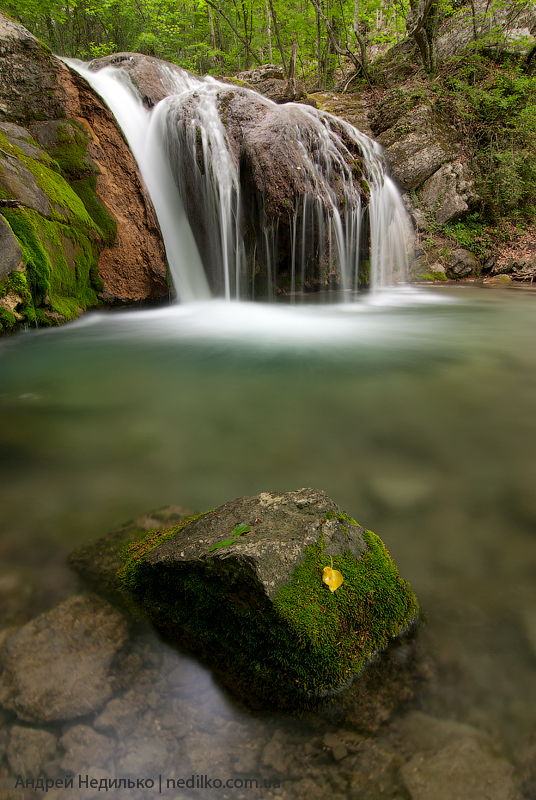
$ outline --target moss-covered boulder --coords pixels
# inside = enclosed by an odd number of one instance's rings
[[[98,294],[104,287],[98,271],[99,242],[102,238],[101,229],[89,214],[84,203],[65,179],[58,164],[36,142],[28,130],[10,123],[0,123],[0,197],[19,202],[2,209],[4,224],[8,226],[21,251],[21,268],[15,267],[17,274],[7,275],[0,285],[0,302],[4,307],[15,300],[13,308],[15,320],[46,325],[75,318],[88,308],[99,304]],[[4,329],[11,327],[3,319],[1,323]]]
[[[121,303],[168,296],[169,288],[164,248],[155,214],[133,157],[112,114],[83,78],[50,53],[35,37],[0,11],[0,212],[3,216],[0,228],[0,246],[4,252],[0,259],[0,335],[23,324],[55,324],[75,317],[87,309],[105,303]]]
[[[74,554],[70,562],[87,578],[91,574],[91,562],[101,565],[92,574],[94,586],[102,575],[100,588],[115,588],[135,612],[150,620],[166,638],[205,660],[232,692],[254,704],[284,707],[312,707],[351,683],[381,651],[415,624],[419,610],[415,596],[400,575],[380,539],[347,516],[324,492],[309,489],[281,494],[270,492],[239,499],[165,529],[154,530],[105,556],[110,540],[101,540]],[[325,582],[333,568],[343,579],[337,589]]]

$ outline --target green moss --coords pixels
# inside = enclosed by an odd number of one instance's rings
[[[6,209],[5,215],[21,247],[27,271],[28,286],[33,300],[32,308],[41,304],[48,294],[51,309],[67,319],[72,319],[78,316],[78,309],[98,305],[96,291],[100,288],[94,285],[94,277],[98,256],[96,245],[89,237],[86,231],[72,224],[65,224],[44,218],[36,212],[28,209]],[[69,250],[73,251],[75,264],[73,268],[69,265],[65,253]],[[23,313],[29,321],[35,321],[35,310],[31,314],[29,306]]]
[[[6,209],[4,215],[20,245],[27,274],[26,298],[17,308],[27,323],[51,324],[43,310],[37,315],[36,310],[48,295],[51,310],[67,320],[76,318],[80,311],[99,304],[97,293],[104,288],[98,269],[98,257],[103,244],[112,245],[116,238],[117,226],[97,196],[95,168],[86,153],[88,135],[82,125],[72,122],[57,126],[57,147],[53,159],[44,153],[37,159],[30,157],[0,132],[0,146],[30,171],[50,202],[50,210],[47,218],[28,208]],[[73,188],[67,181],[73,180]],[[3,188],[0,192],[5,197]]]
[[[226,569],[234,555],[221,559],[204,558],[197,562],[161,564],[156,568],[146,561],[148,554],[162,542],[173,537],[190,522],[192,518],[166,531],[153,531],[123,550],[124,565],[116,574],[123,592],[128,595],[133,607],[150,619],[164,634],[184,642],[191,649],[209,660],[216,658],[215,666],[244,686],[243,692],[253,691],[280,705],[294,704],[300,695],[304,705],[314,705],[321,697],[337,691],[360,673],[373,656],[415,621],[418,611],[416,598],[402,579],[379,538],[367,531],[364,535],[367,548],[358,561],[348,552],[333,559],[333,566],[343,574],[344,584],[333,594],[322,580],[323,568],[329,564],[322,539],[306,549],[304,561],[295,569],[288,584],[281,588],[272,603],[252,585],[249,570],[244,566],[240,580],[232,569],[227,577]],[[345,527],[358,524],[341,514],[338,518]]]
[[[38,234],[38,230],[34,220],[38,215],[34,212],[24,209],[5,209],[4,216],[9,224],[21,247],[23,260],[26,265],[29,288],[36,304],[40,303],[49,290],[51,267],[50,260]]]
[[[117,235],[117,223],[109,214],[105,206],[98,196],[96,188],[98,169],[89,157],[87,152],[87,148],[90,137],[83,124],[74,119],[57,126],[55,144],[51,151],[51,155],[60,168],[63,175],[82,203],[93,224],[97,229],[105,244],[109,246],[114,243]]]
[[[9,294],[15,294],[21,299],[16,308],[17,313],[23,317],[23,322],[32,323],[36,321],[36,315],[32,296],[28,286],[25,274],[18,271],[12,271],[0,284],[0,298]],[[9,311],[9,316],[4,319],[2,327],[4,331],[17,329],[22,323]]]
[[[32,299],[28,287],[25,274],[18,271],[12,271],[0,284],[0,297],[5,295],[11,292],[19,296],[24,300]]]
[[[368,287],[370,284],[370,258],[362,258],[359,263],[358,285],[359,289]]]
[[[96,192],[96,176],[95,175],[71,182],[72,188],[82,201],[86,210],[90,216],[103,239],[105,244],[109,246],[113,245],[117,236],[117,223],[109,214]]]
[[[142,538],[136,541],[126,544],[120,551],[120,555],[124,560],[124,564],[117,574],[122,585],[132,590],[136,588],[141,566],[146,559],[149,553],[162,543],[174,537],[188,524],[213,511],[212,510],[188,517],[179,524],[164,530],[151,530]]]
[[[277,612],[295,634],[302,648],[308,652],[311,667],[317,679],[323,675],[324,688],[345,684],[352,675],[359,674],[375,653],[385,648],[389,641],[410,625],[418,610],[416,599],[406,582],[401,579],[381,540],[369,530],[364,535],[368,548],[358,561],[348,552],[333,559],[333,568],[340,571],[344,579],[342,586],[332,593],[322,581],[323,568],[332,563],[325,555],[322,540],[307,549],[305,561],[295,569],[289,585],[282,587],[273,603]],[[354,521],[341,515],[338,520],[345,525],[357,525]]]
[[[423,273],[418,273],[412,274],[412,281],[427,281],[431,282],[436,281],[448,281],[447,275],[443,272],[427,272]]]
[[[0,307],[0,332],[8,332],[12,330],[16,324],[17,321],[15,316],[13,313],[2,307]]]
[[[54,146],[50,151],[51,155],[59,165],[64,176],[74,179],[84,176],[89,172],[95,172],[96,168],[88,158],[87,151],[87,145],[90,137],[83,124],[75,120],[71,120],[67,123],[58,125],[56,129],[56,138]]]
[[[2,148],[25,166],[33,175],[39,188],[43,191],[51,203],[50,218],[55,219],[62,222],[69,218],[74,217],[78,223],[84,225],[88,229],[93,227],[93,223],[81,200],[68,184],[59,172],[59,167],[53,159],[36,160],[27,155],[24,151],[9,141],[5,135],[0,132],[0,141]]]

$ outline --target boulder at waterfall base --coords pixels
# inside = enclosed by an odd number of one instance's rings
[[[212,293],[225,297],[231,277],[224,266],[234,242],[238,242],[237,277],[243,296],[262,298],[292,290],[294,281],[305,292],[341,287],[344,283],[341,264],[329,254],[336,249],[332,229],[334,212],[345,217],[345,210],[368,205],[372,180],[367,164],[366,144],[341,121],[307,106],[275,104],[251,89],[203,79],[159,59],[134,53],[119,53],[92,61],[88,67],[93,71],[114,66],[134,85],[143,103],[149,108],[170,95],[164,117],[169,164],[187,214]],[[225,216],[228,205],[233,210],[235,231],[228,230]],[[357,278],[360,286],[368,282],[368,265],[364,265]],[[221,187],[218,183],[224,173],[226,177]],[[237,197],[241,198],[234,209],[232,205]],[[366,249],[366,236],[360,242]],[[298,251],[300,264],[295,264]]]
[[[150,620],[166,639],[203,659],[232,693],[253,705],[288,708],[311,707],[347,686],[381,650],[415,624],[419,610],[415,597],[401,577],[379,538],[346,515],[324,492],[309,489],[281,494],[267,491],[253,497],[242,497],[207,513],[191,517],[167,529],[154,530],[121,547],[110,547],[109,537],[76,550],[70,562],[85,577],[93,578],[94,585],[109,592],[113,585],[134,613]],[[334,592],[323,580],[325,567],[339,571],[344,581]],[[99,572],[105,576],[99,586]]]

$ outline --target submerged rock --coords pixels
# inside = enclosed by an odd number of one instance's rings
[[[71,598],[50,611],[39,616],[14,633],[3,646],[0,657],[0,704],[6,709],[16,714],[21,721],[42,723],[75,719],[100,709],[112,696],[114,687],[113,662],[127,639],[128,629],[124,615],[99,598],[86,595],[80,595]]]
[[[41,771],[44,763],[51,760],[57,750],[57,741],[55,736],[47,731],[23,727],[15,725],[11,730],[9,742],[6,755],[10,768],[15,775],[20,775],[25,778],[37,778]]]
[[[519,796],[513,775],[513,766],[503,759],[494,757],[481,748],[473,738],[464,738],[453,742],[434,754],[418,753],[399,770],[412,800],[452,800],[457,797],[466,800],[480,800],[485,797],[491,800],[518,800]]]
[[[75,553],[70,562],[87,577],[91,575],[108,590],[115,588],[135,612],[149,619],[166,638],[205,660],[231,692],[252,704],[293,708],[313,706],[347,686],[391,642],[414,625],[419,611],[416,598],[398,572],[380,540],[342,512],[324,492],[309,489],[281,494],[270,492],[238,499],[166,529],[153,531],[105,557],[104,539]],[[323,580],[326,566],[340,572],[344,582],[333,592]],[[89,569],[93,553],[99,569]]]

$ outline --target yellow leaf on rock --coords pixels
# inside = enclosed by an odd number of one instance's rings
[[[328,587],[332,593],[341,586],[344,580],[342,574],[337,570],[333,569],[333,563],[331,558],[331,567],[324,567],[322,580]]]

